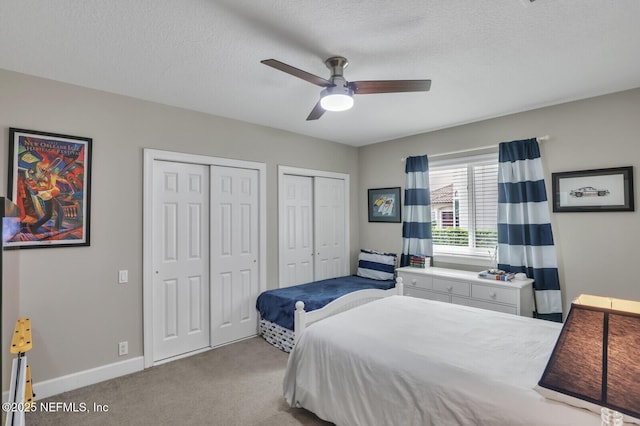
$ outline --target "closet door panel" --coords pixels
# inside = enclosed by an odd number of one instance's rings
[[[315,281],[347,275],[348,271],[347,266],[345,248],[345,180],[321,177],[316,177],[314,181],[315,241]]]
[[[284,192],[280,214],[285,216],[280,222],[283,229],[280,230],[280,237],[285,242],[281,245],[280,262],[280,287],[287,287],[313,281],[314,277],[313,253],[313,178],[305,176],[289,175],[284,175]]]
[[[255,301],[260,291],[258,278],[259,252],[258,172],[256,170],[221,166],[212,166],[211,171],[211,322],[211,346],[216,346],[244,338],[256,334],[257,314],[255,308]]]

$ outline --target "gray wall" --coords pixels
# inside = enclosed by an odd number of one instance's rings
[[[351,193],[358,188],[356,148],[254,125],[0,70],[0,170],[0,194],[7,194],[8,127],[14,127],[88,137],[93,138],[92,200],[91,209],[91,247],[29,249],[5,252],[5,275],[3,327],[3,390],[7,390],[11,358],[7,350],[16,319],[20,316],[31,317],[35,348],[28,354],[35,382],[86,370],[142,355],[142,181],[143,147],[267,163],[267,278],[269,288],[277,287],[277,164],[351,174]],[[358,246],[357,197],[350,205],[352,259],[356,256]],[[117,341],[129,341],[129,357],[117,357]],[[118,269],[129,269],[129,284],[117,285]]]
[[[501,142],[545,135],[550,135],[551,139],[540,144],[548,196],[551,202],[551,173],[556,172],[624,166],[634,166],[634,178],[637,189],[640,164],[640,89],[629,91],[517,114],[363,147],[359,150],[360,180],[359,193],[361,206],[366,205],[366,188],[398,186],[404,187],[404,164],[400,158],[416,155],[432,155],[495,145]],[[638,261],[637,239],[640,234],[640,213],[636,212],[594,213],[550,213],[557,251],[564,306],[566,316],[571,300],[584,293],[640,300],[640,283],[633,268]],[[367,210],[360,210],[360,246],[401,253],[401,224],[367,223]],[[474,267],[458,265],[468,270]]]

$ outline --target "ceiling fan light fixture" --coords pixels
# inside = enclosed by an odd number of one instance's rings
[[[274,59],[264,59],[261,63],[323,88],[320,94],[320,98],[307,117],[307,121],[319,119],[326,111],[344,111],[350,109],[354,104],[353,95],[407,92],[425,92],[429,90],[431,85],[431,80],[372,80],[348,82],[344,77],[344,70],[348,64],[347,58],[335,56],[327,59],[325,64],[332,74],[328,80]]]
[[[320,104],[323,109],[327,111],[344,111],[352,108],[354,102],[351,91],[346,87],[331,87],[324,89],[321,93],[321,97]]]

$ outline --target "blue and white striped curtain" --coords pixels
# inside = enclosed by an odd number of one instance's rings
[[[411,255],[417,255],[432,256],[432,250],[431,213],[429,180],[428,159],[426,155],[422,156],[410,157],[406,158],[403,221],[403,248],[399,266],[409,266]]]
[[[548,203],[538,142],[535,138],[531,139],[503,143],[499,144],[498,201],[498,268],[510,272],[522,272],[535,280],[534,284],[537,318],[562,322],[562,304],[556,254],[550,221]]]

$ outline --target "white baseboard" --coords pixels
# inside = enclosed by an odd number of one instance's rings
[[[101,382],[107,380],[144,370],[144,358],[141,356],[135,358],[86,370],[60,377],[40,382],[34,381],[33,386],[33,391],[38,401],[58,394]],[[9,391],[2,392],[2,401],[8,401]]]

